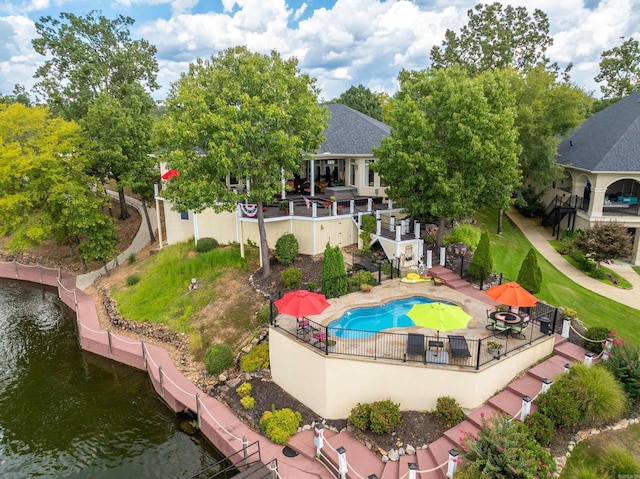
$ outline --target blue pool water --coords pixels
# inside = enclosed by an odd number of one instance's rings
[[[416,296],[392,301],[377,306],[354,308],[347,311],[339,318],[331,322],[328,326],[329,330],[329,334],[348,339],[356,339],[369,337],[380,331],[391,328],[398,328],[415,326],[414,322],[406,315],[412,307],[417,304],[431,303],[437,300]]]

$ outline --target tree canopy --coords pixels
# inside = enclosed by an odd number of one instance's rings
[[[315,80],[300,72],[295,57],[284,61],[275,50],[268,55],[253,53],[243,47],[233,47],[208,60],[198,59],[172,87],[166,102],[166,114],[160,124],[158,135],[159,145],[165,149],[164,157],[169,167],[178,170],[181,174],[168,184],[163,196],[171,200],[179,211],[193,210],[199,212],[206,208],[212,208],[216,211],[233,211],[241,198],[228,188],[225,179],[229,176],[250,180],[246,201],[258,205],[257,212],[264,277],[270,274],[268,247],[262,205],[270,203],[281,187],[281,177],[292,177],[298,171],[302,161],[318,149],[324,138],[323,133],[327,125],[328,111],[318,104]]]
[[[600,71],[594,79],[599,83],[606,83],[599,87],[605,98],[619,98],[628,95],[636,90],[640,87],[640,47],[639,42],[632,37],[622,42],[619,46],[602,52],[599,65]]]
[[[459,65],[473,75],[488,70],[512,67],[522,71],[539,64],[548,64],[548,59],[545,55],[547,48],[553,44],[553,39],[549,34],[549,23],[546,13],[536,8],[531,16],[525,7],[503,6],[497,2],[490,4],[479,4],[466,12],[469,20],[458,34],[448,29],[441,47],[435,45],[431,51],[432,66],[436,68]]]
[[[575,241],[579,249],[585,252],[586,256],[596,262],[598,270],[602,263],[609,263],[616,259],[623,258],[631,253],[632,243],[632,236],[627,232],[627,228],[620,224],[612,222],[600,222],[587,229],[582,233],[576,236]]]
[[[362,85],[352,86],[338,97],[334,101],[345,105],[380,121],[383,121],[383,117],[382,100],[380,95],[372,92],[369,88],[367,88]]]
[[[158,68],[155,58],[156,48],[144,40],[131,40],[129,28],[135,21],[131,18],[119,15],[115,20],[110,20],[94,11],[82,17],[69,13],[61,13],[58,20],[50,16],[42,17],[35,25],[38,37],[31,41],[36,52],[49,58],[37,69],[35,77],[39,79],[35,86],[36,91],[45,95],[47,103],[55,114],[60,114],[67,119],[77,120],[86,116],[90,105],[100,93],[107,93],[116,98],[121,98],[127,94],[127,88],[132,84],[140,84],[150,91],[159,88],[156,79]]]
[[[158,67],[155,57],[156,48],[144,40],[131,40],[129,28],[134,22],[132,18],[120,16],[111,21],[93,10],[84,17],[62,12],[57,20],[49,16],[41,18],[35,25],[39,36],[32,41],[35,51],[48,58],[36,71],[35,77],[39,79],[35,86],[36,91],[43,94],[52,112],[80,122],[89,141],[89,150],[93,173],[102,180],[115,179],[120,197],[121,220],[129,216],[124,191],[128,179],[134,178],[142,157],[150,153],[151,116],[154,106],[149,91],[159,88],[156,79]]]
[[[403,71],[400,75],[400,90],[392,101],[389,116],[391,136],[383,139],[381,146],[373,151],[379,160],[373,165],[388,185],[386,194],[415,217],[434,217],[440,220],[437,243],[441,244],[445,220],[465,217],[483,205],[505,206],[509,203],[512,192],[520,183],[518,163],[519,150],[515,126],[515,99],[506,76],[503,72],[487,72],[471,78],[460,67],[409,72]]]
[[[51,117],[47,107],[26,107],[20,103],[0,104],[0,236],[12,236],[7,245],[11,250],[22,250],[32,245],[38,245],[42,240],[54,237],[65,240],[71,244],[80,243],[80,249],[88,252],[87,261],[111,258],[117,243],[113,223],[100,209],[105,199],[95,195],[96,185],[86,173],[86,160],[81,153],[81,137],[77,123]]]

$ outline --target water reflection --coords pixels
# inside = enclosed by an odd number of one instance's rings
[[[175,417],[150,388],[145,373],[79,350],[74,328],[75,317],[59,301],[55,293],[16,282],[0,280],[0,477],[7,479],[35,477],[110,478],[174,478],[187,477],[219,458],[204,440],[186,435],[177,429]]]

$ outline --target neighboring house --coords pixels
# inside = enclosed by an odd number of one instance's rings
[[[417,252],[422,250],[418,224],[409,225],[402,210],[393,208],[393,203],[386,198],[385,186],[378,175],[369,167],[375,161],[373,150],[390,131],[389,126],[344,105],[332,103],[326,105],[331,115],[325,134],[326,139],[312,159],[304,162],[295,178],[283,178],[281,193],[265,213],[268,242],[272,248],[279,237],[286,233],[293,233],[298,240],[300,253],[313,255],[322,253],[328,241],[333,245],[346,246],[358,243],[360,218],[366,214],[376,215],[379,220],[376,235],[390,259],[401,258],[404,265],[416,264]],[[250,185],[241,179],[227,178],[228,185],[237,191],[239,203],[236,211],[217,214],[208,209],[197,215],[190,211],[181,213],[171,209],[172,204],[164,200],[164,208],[167,244],[174,244],[192,238],[214,237],[223,244],[235,242],[243,244],[249,241],[260,244],[254,206],[243,203],[243,194]]]
[[[559,147],[558,164],[565,166],[565,178],[553,184],[553,188],[546,194],[545,199],[549,206],[543,224],[562,230],[586,229],[601,221],[614,221],[627,227],[634,236],[632,262],[640,266],[640,212],[638,203],[640,195],[640,94],[639,90],[590,117],[570,136],[562,141]]]

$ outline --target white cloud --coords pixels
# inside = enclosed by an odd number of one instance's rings
[[[146,5],[145,14],[149,13],[149,5],[172,5],[172,18],[135,23],[133,35],[142,37],[158,47],[159,79],[164,88],[156,96],[165,96],[169,82],[176,80],[196,58],[214,56],[221,50],[237,45],[246,45],[249,49],[264,53],[276,48],[284,57],[297,56],[301,70],[317,78],[326,98],[336,97],[352,84],[360,84],[390,93],[397,87],[396,78],[400,69],[420,69],[428,67],[431,47],[441,44],[447,29],[458,31],[468,20],[466,13],[478,0],[336,0],[332,7],[312,10],[314,2],[307,2],[294,9],[283,0],[223,0],[217,12],[190,13],[196,5],[206,8],[210,0],[115,0],[127,14],[135,18],[138,5]],[[620,36],[640,38],[640,0],[524,0],[510,1],[503,0],[502,4],[525,5],[530,12],[539,7],[548,14],[554,43],[547,54],[562,66],[573,61],[572,79],[589,90],[598,91],[593,79],[597,72],[600,52],[619,44]],[[30,74],[43,59],[33,52],[30,43],[35,31],[26,14],[56,4],[64,12],[69,0],[5,1],[0,6],[0,12],[8,12],[10,8],[24,13],[10,17],[0,17],[10,28],[0,28],[0,40],[5,47],[5,58],[0,58],[3,75],[0,79],[0,89],[4,91],[15,83],[31,85]],[[13,17],[22,18],[21,27],[14,26]],[[106,0],[91,0],[97,9]]]

